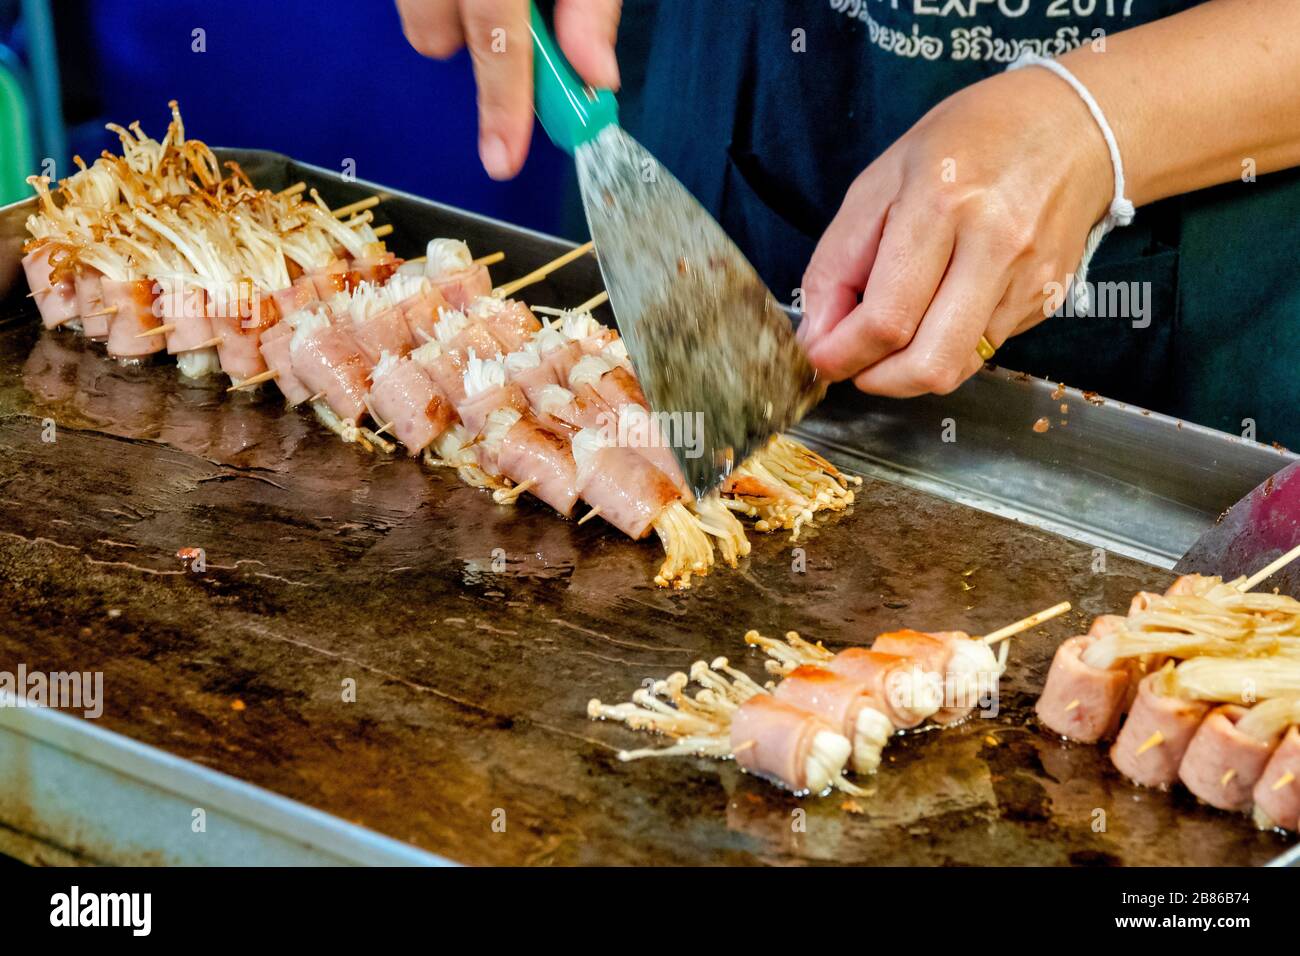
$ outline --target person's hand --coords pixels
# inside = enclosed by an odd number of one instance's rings
[[[420,54],[440,59],[450,58],[468,44],[478,85],[479,153],[485,169],[494,179],[508,179],[519,173],[528,152],[533,123],[532,56],[528,0],[396,0],[407,40]],[[616,89],[620,82],[614,47],[622,0],[556,0],[553,26],[558,44],[579,76],[591,86]]]
[[[1078,266],[1089,229],[1106,213],[1113,191],[1111,163],[1102,135],[1081,99],[1064,81],[1042,68],[1028,68],[986,79],[949,97],[924,117],[857,178],[814,252],[803,279],[805,316],[798,332],[814,365],[834,381],[850,379],[864,392],[899,397],[951,392],[982,366],[976,349],[982,334],[994,347],[1043,320],[1060,302],[1060,291]]]

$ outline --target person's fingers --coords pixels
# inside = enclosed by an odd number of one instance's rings
[[[798,329],[799,339],[808,349],[851,312],[867,282],[882,234],[888,209],[883,190],[875,183],[870,167],[850,188],[840,208],[818,242],[802,278],[803,316]]]
[[[1038,267],[1014,280],[993,312],[985,336],[995,348],[1000,348],[1007,340],[1028,330],[1052,316],[1065,300],[1068,280],[1057,281],[1049,268]]]
[[[404,34],[413,48],[422,55],[437,59],[447,59],[459,51],[464,43],[457,0],[396,0]]]
[[[462,24],[471,54],[478,88],[480,158],[489,175],[496,179],[507,179],[517,174],[522,167],[528,151],[533,125],[532,61],[533,53],[527,0],[460,0]]]
[[[620,78],[615,51],[618,25],[621,13],[621,0],[557,0],[554,15],[554,27],[557,41],[570,63],[582,79],[593,87],[615,89],[619,88]]]
[[[926,393],[948,394],[982,366],[977,351],[978,343],[1006,289],[1006,281],[990,280],[989,262],[984,252],[959,242],[953,252],[951,265],[912,341],[906,348],[890,355],[854,378],[855,385],[864,392],[895,397],[912,397]]]
[[[954,240],[949,223],[921,213],[918,209],[898,205],[890,208],[861,301],[846,317],[807,346],[810,359],[817,368],[835,381],[851,377],[898,351],[906,348],[913,338],[949,266]]]

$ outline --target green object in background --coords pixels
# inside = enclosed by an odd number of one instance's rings
[[[531,6],[531,30],[534,42],[534,92],[536,112],[545,130],[555,145],[573,155],[578,145],[592,139],[607,126],[618,122],[617,100],[609,90],[594,91],[579,79],[554,41],[537,6],[534,2]]]
[[[24,180],[35,167],[31,123],[31,113],[26,92],[17,71],[17,64],[4,48],[0,47],[0,206],[25,198],[31,193]]]

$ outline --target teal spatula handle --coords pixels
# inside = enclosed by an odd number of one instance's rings
[[[594,90],[581,81],[560,51],[534,1],[531,5],[531,28],[534,44],[534,86],[535,110],[550,140],[572,155],[579,145],[592,139],[606,126],[617,123],[618,116],[617,101],[610,90]]]

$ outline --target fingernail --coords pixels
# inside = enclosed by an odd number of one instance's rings
[[[489,176],[495,180],[504,180],[510,178],[511,174],[509,154],[503,139],[495,134],[488,134],[480,138],[480,156],[484,167]]]
[[[797,329],[796,336],[798,341],[807,349],[811,346],[817,337],[817,323],[810,315],[805,314]]]
[[[621,82],[621,77],[616,55],[612,49],[607,49],[602,58],[605,64],[603,72],[610,78],[609,89],[616,91],[620,88]]]

